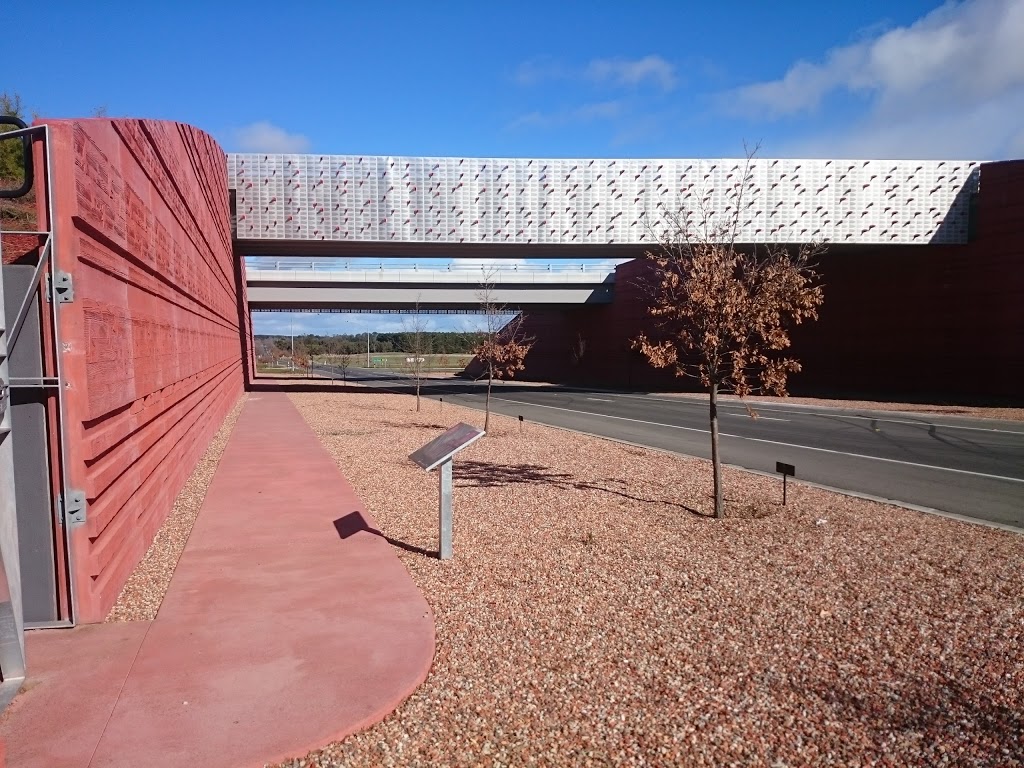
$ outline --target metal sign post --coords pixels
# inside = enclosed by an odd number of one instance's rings
[[[453,481],[452,462],[454,455],[485,435],[485,431],[464,423],[459,423],[408,456],[415,463],[427,471],[440,468],[439,501],[439,558],[443,560],[451,559],[453,555],[452,535],[453,529]]]
[[[439,501],[439,556],[441,560],[451,559],[453,555],[452,535],[453,531],[453,463],[450,458],[440,466]]]
[[[781,473],[783,477],[783,506],[786,506],[786,481],[788,476],[795,476],[795,466],[793,465],[781,462],[776,462],[776,472]]]

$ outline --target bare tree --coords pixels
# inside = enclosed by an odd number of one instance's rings
[[[415,314],[406,316],[403,322],[403,352],[407,353],[406,362],[406,367],[415,380],[416,410],[419,413],[421,406],[420,393],[427,355],[430,353],[430,345],[429,320],[419,313],[419,305],[418,300],[415,306]]]
[[[519,371],[525,368],[524,360],[535,340],[525,335],[523,327],[526,316],[521,312],[512,313],[503,305],[497,302],[495,292],[495,273],[492,269],[484,275],[477,294],[483,318],[482,327],[478,335],[479,341],[472,352],[482,365],[487,381],[484,430],[488,431],[492,385],[495,379],[510,379]]]
[[[651,332],[633,340],[654,367],[674,369],[676,376],[694,376],[709,393],[715,518],[724,517],[717,405],[719,393],[732,392],[742,397],[759,391],[785,396],[788,374],[802,369],[798,361],[778,354],[790,346],[789,326],[817,318],[823,296],[814,261],[825,249],[814,243],[791,247],[772,245],[738,247],[737,236],[755,201],[751,197],[755,149],[747,154],[742,176],[728,192],[727,214],[719,217],[708,208],[709,197],[703,195],[698,210],[662,207],[660,223],[652,226],[659,247],[646,255],[651,265],[648,312],[653,320]]]
[[[351,356],[346,354],[340,354],[336,359],[336,367],[342,372],[343,378],[343,383],[347,383],[347,372],[352,364]]]

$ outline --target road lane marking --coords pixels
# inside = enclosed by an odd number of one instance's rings
[[[841,413],[832,413],[814,410],[826,406],[805,406],[806,410],[796,411],[775,407],[775,404],[751,403],[749,407],[759,412],[763,410],[774,413],[782,413],[790,415],[808,415],[829,418],[855,419],[918,426],[934,426],[941,428],[998,433],[1024,436],[1024,431],[1017,430],[937,423],[924,420],[916,421],[879,416],[866,416]],[[701,406],[706,404],[706,400],[686,397],[671,398],[613,393],[608,393],[615,397],[667,403],[683,403]],[[719,404],[720,409],[727,407],[738,407],[734,401]],[[943,417],[943,413],[923,414],[928,416]],[[946,417],[958,417],[955,413]],[[985,417],[965,417],[984,419]]]
[[[867,455],[757,438],[721,432],[721,436],[807,450],[878,461],[915,467],[956,473],[1024,484],[1024,479],[960,469]],[[597,413],[514,400],[507,398],[496,397],[492,399],[524,405],[624,421],[706,434],[709,430],[662,423]]]
[[[735,417],[746,418],[754,420],[778,421],[783,422],[790,422],[791,420],[787,419],[764,416],[759,413],[755,415],[744,413],[731,413],[727,412],[723,415]]]
[[[606,402],[614,402],[613,400],[609,399],[591,397],[587,397],[586,399],[591,401]]]
[[[853,457],[936,470],[1006,481],[1024,484],[1024,478],[1011,477],[960,469],[887,458],[834,450],[757,438],[721,433],[722,435],[746,440],[802,449]]]

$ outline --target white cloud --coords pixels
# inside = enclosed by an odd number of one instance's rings
[[[522,86],[532,86],[546,81],[567,80],[589,81],[600,85],[621,88],[634,88],[650,82],[668,92],[677,85],[676,67],[658,54],[650,54],[638,59],[619,57],[593,59],[584,67],[569,66],[550,56],[536,57],[520,64],[512,78]]]
[[[959,104],[984,102],[1000,94],[1024,86],[1024,0],[975,0],[961,4],[946,4],[909,26],[891,29],[871,38],[829,51],[823,63],[796,62],[781,79],[744,86],[726,95],[734,111],[754,110],[772,117],[815,110],[828,95],[837,91],[872,94],[886,110],[902,110],[922,104],[954,100]]]
[[[515,129],[525,127],[549,127],[560,126],[575,123],[588,123],[600,120],[612,120],[623,114],[623,104],[618,101],[606,101],[586,104],[562,110],[558,112],[547,113],[535,111],[520,116],[509,124],[509,128]]]
[[[545,81],[570,78],[572,75],[572,71],[551,56],[540,56],[519,64],[512,78],[520,85],[529,86]]]
[[[677,80],[674,66],[659,55],[650,55],[634,60],[621,58],[597,59],[590,62],[586,71],[587,76],[594,81],[622,87],[634,87],[650,81],[659,86],[665,91],[670,91],[675,87]]]
[[[803,154],[816,154],[824,144],[830,156],[955,156],[985,159],[1020,150],[1014,135],[1019,129],[1024,99],[1024,0],[971,0],[963,3],[947,3],[908,26],[876,31],[858,42],[830,50],[821,62],[796,61],[781,79],[750,84],[722,94],[720,104],[724,111],[757,119],[806,115],[819,109],[831,95],[846,94],[866,99],[866,114],[840,134],[792,144],[791,150],[803,150]]]
[[[310,144],[309,140],[305,135],[289,133],[283,129],[266,121],[259,121],[236,130],[235,139],[239,152],[291,153],[302,153],[308,151]]]
[[[950,110],[939,115],[931,110],[897,120],[876,118],[863,121],[847,132],[816,136],[775,145],[770,150],[771,156],[897,159],[949,159],[982,160],[1024,157],[1024,132],[1012,116],[1024,114],[1024,92],[1009,98],[1004,98],[963,110]]]

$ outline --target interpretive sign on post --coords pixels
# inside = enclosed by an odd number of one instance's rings
[[[452,499],[453,495],[452,460],[456,453],[467,447],[484,435],[484,431],[466,423],[459,423],[412,453],[408,458],[428,472],[440,466],[439,511],[439,532],[440,536],[439,557],[443,560],[452,558]]]

